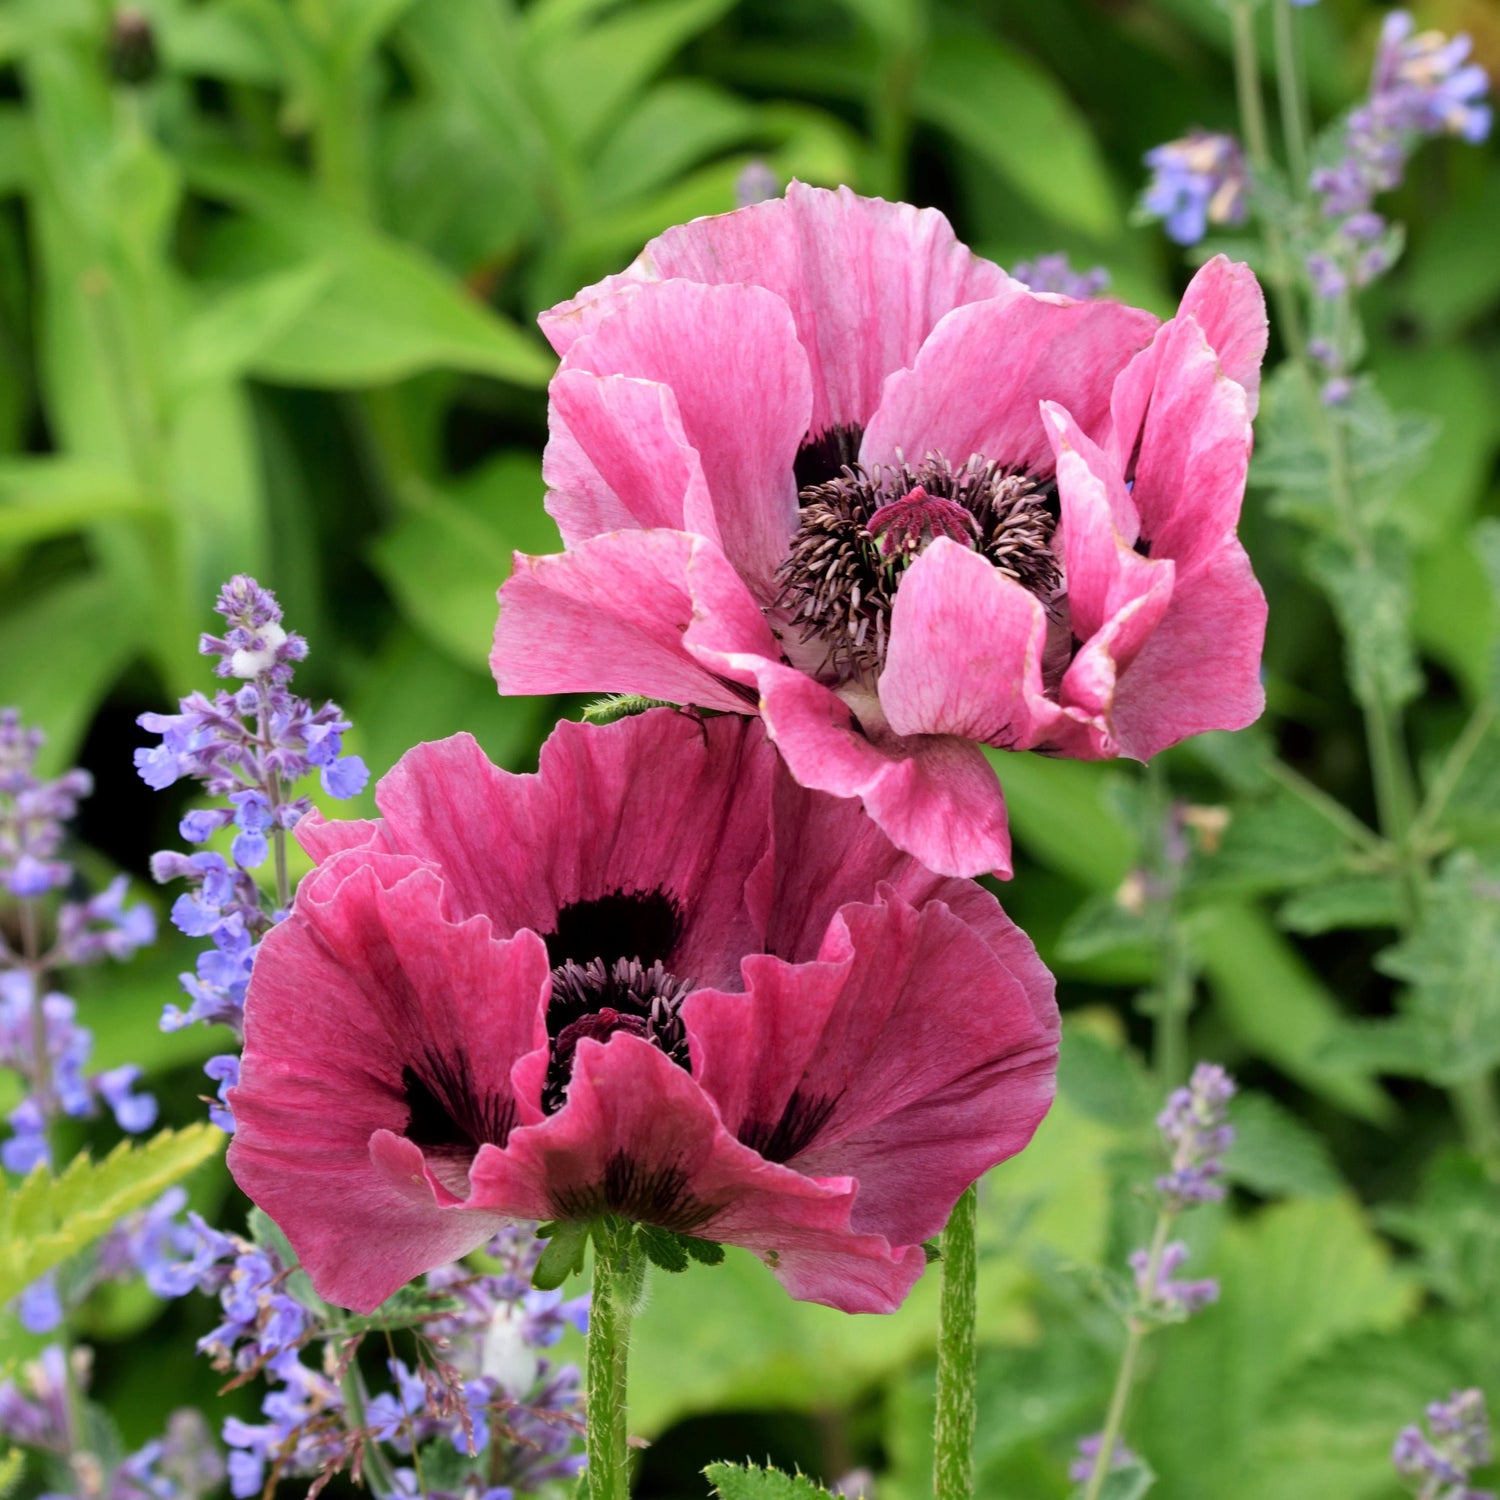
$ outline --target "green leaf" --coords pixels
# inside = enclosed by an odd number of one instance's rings
[[[1284,1494],[1261,1466],[1273,1399],[1281,1382],[1352,1335],[1392,1329],[1413,1310],[1415,1289],[1392,1266],[1391,1257],[1351,1198],[1337,1196],[1275,1205],[1248,1220],[1229,1222],[1205,1270],[1219,1278],[1222,1295],[1215,1307],[1153,1339],[1155,1363],[1150,1379],[1138,1388],[1132,1412],[1132,1444],[1149,1453],[1165,1494],[1242,1497]]]
[[[1137,1458],[1130,1462],[1109,1471],[1099,1491],[1099,1500],[1140,1500],[1154,1487],[1156,1475],[1143,1460]],[[1073,1500],[1080,1500],[1087,1494],[1087,1486],[1080,1486],[1074,1493]]]
[[[1151,1120],[1158,1105],[1155,1089],[1133,1055],[1118,1042],[1112,1043],[1094,1031],[1083,1029],[1080,1018],[1071,1011],[1064,1026],[1058,1066],[1058,1089],[1076,1107],[1093,1118],[1123,1131],[1136,1131]]]
[[[0,1461],[0,1500],[7,1500],[23,1475],[25,1466],[25,1454],[20,1448],[11,1447]]]
[[[81,459],[51,457],[0,460],[0,550],[74,532],[106,519],[135,519],[162,514],[161,507],[149,499],[129,477],[110,467]]]
[[[1407,545],[1399,533],[1385,527],[1374,534],[1369,558],[1362,559],[1340,544],[1328,539],[1314,546],[1309,554],[1309,569],[1330,600],[1344,637],[1348,675],[1353,692],[1363,702],[1378,696],[1391,708],[1403,707],[1421,692],[1423,680],[1413,652],[1410,622],[1411,593],[1410,560]]]
[[[1151,953],[1155,946],[1155,938],[1142,910],[1135,909],[1117,894],[1089,896],[1072,914],[1065,923],[1057,941],[1057,956],[1065,962],[1075,964],[1104,955]]]
[[[1325,1048],[1341,1024],[1341,1011],[1335,999],[1262,913],[1250,907],[1224,904],[1195,915],[1191,938],[1203,964],[1219,1015],[1243,1043],[1309,1089],[1355,1116],[1378,1122],[1392,1118],[1392,1106],[1383,1092],[1351,1062],[1324,1057]]]
[[[1236,804],[1216,852],[1195,857],[1191,884],[1195,891],[1229,891],[1246,894],[1274,891],[1325,881],[1345,870],[1351,850],[1342,835],[1330,823],[1291,795],[1279,792],[1265,801]]]
[[[714,1486],[714,1492],[719,1500],[831,1500],[829,1492],[801,1474],[790,1475],[773,1468],[762,1469],[756,1466],[718,1463],[706,1467],[704,1474]]]
[[[546,1235],[546,1244],[533,1273],[533,1285],[542,1290],[551,1290],[560,1287],[571,1275],[583,1272],[585,1251],[591,1230],[590,1221],[559,1221],[549,1226],[543,1226],[538,1232]]]
[[[7,1301],[43,1274],[112,1228],[119,1219],[145,1205],[222,1149],[226,1138],[217,1128],[205,1123],[174,1132],[165,1130],[143,1144],[125,1140],[100,1163],[81,1153],[57,1179],[41,1165],[17,1185],[0,1184],[0,1302]]]
[[[538,455],[518,450],[500,455],[442,490],[413,481],[405,492],[412,506],[392,528],[374,540],[370,558],[408,620],[433,642],[464,664],[487,671],[497,614],[496,591],[510,574],[513,550],[543,554],[559,547],[556,527],[540,506],[543,489]]]
[[[1500,1197],[1482,1162],[1467,1153],[1451,1150],[1439,1153],[1429,1164],[1414,1204],[1384,1207],[1377,1216],[1382,1227],[1417,1248],[1422,1279],[1434,1293],[1459,1311],[1483,1314],[1492,1322],[1500,1313],[1500,1258],[1494,1251],[1500,1243]]]
[[[1408,982],[1401,1003],[1402,1018],[1421,1039],[1408,1069],[1442,1085],[1484,1074],[1500,1060],[1500,859],[1485,861],[1465,850],[1449,857],[1433,884],[1417,928],[1408,939],[1382,953],[1375,962],[1381,971]]]
[[[977,33],[937,37],[929,48],[912,97],[917,114],[946,131],[988,163],[1035,205],[1059,224],[1101,239],[1120,232],[1121,214],[1104,162],[1084,119],[1052,75],[1033,60],[990,35]]]
[[[336,270],[333,261],[320,259],[290,269],[247,280],[214,298],[179,326],[173,370],[174,385],[180,390],[210,381],[239,378],[307,312],[316,298],[325,292]]]
[[[1227,1178],[1266,1196],[1322,1198],[1332,1196],[1342,1190],[1342,1181],[1322,1136],[1303,1123],[1296,1115],[1263,1093],[1242,1092],[1231,1107],[1235,1139],[1224,1160]]]
[[[443,268],[420,251],[335,210],[291,174],[234,156],[207,153],[186,159],[189,180],[204,194],[232,202],[254,217],[227,227],[218,241],[220,256],[230,251],[238,268],[285,269],[319,257],[332,266],[328,287],[255,356],[252,372],[266,379],[305,385],[340,387],[384,384],[433,367],[464,370],[534,387],[545,385],[555,363],[537,341],[466,292]]]
[[[1398,893],[1393,879],[1385,874],[1330,879],[1297,892],[1278,908],[1277,921],[1286,930],[1305,935],[1315,935],[1342,928],[1394,927],[1398,923],[1400,908]]]
[[[547,94],[554,115],[580,150],[595,143],[646,84],[686,42],[709,27],[729,10],[732,0],[639,0],[585,29],[549,28],[527,53],[536,84]]]

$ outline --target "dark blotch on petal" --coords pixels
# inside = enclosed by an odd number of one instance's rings
[[[809,434],[803,441],[794,460],[794,474],[799,492],[810,487],[817,486],[839,478],[846,466],[853,467],[857,462],[864,429],[854,424],[839,424],[815,436]]]
[[[805,1095],[799,1090],[793,1094],[779,1120],[774,1122],[750,1119],[741,1124],[737,1139],[769,1161],[784,1164],[808,1148],[831,1116],[840,1096]]]
[[[403,1067],[402,1090],[409,1117],[403,1134],[426,1152],[474,1154],[485,1142],[503,1147],[515,1122],[515,1101],[476,1094],[465,1060],[426,1054],[420,1066]]]
[[[555,1202],[558,1218],[576,1220],[591,1219],[609,1213],[681,1233],[690,1233],[706,1224],[718,1210],[696,1198],[689,1189],[687,1172],[680,1167],[666,1166],[648,1171],[624,1152],[616,1152],[606,1163],[603,1181],[588,1188],[572,1190],[557,1194]]]
[[[667,961],[681,934],[682,919],[680,909],[672,898],[663,891],[616,892],[598,898],[571,903],[559,910],[554,932],[544,938],[551,967],[556,968],[570,961],[581,966],[600,959],[607,967],[619,959],[633,959],[645,966]]]

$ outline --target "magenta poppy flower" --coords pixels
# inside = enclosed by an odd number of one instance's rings
[[[1265,602],[1235,535],[1267,329],[1262,294],[1248,269],[1217,257],[1198,272],[1171,322],[1117,303],[1034,293],[958,243],[940,213],[793,184],[785,198],[678,227],[655,239],[632,266],[543,315],[542,326],[563,358],[554,378],[544,473],[565,553],[520,560],[504,587],[492,665],[502,692],[612,690],[759,715],[800,783],[861,801],[888,837],[939,872],[1010,871],[1004,800],[980,745],[1091,758],[1150,755],[1200,730],[1241,727],[1258,716]]]
[[[473,1250],[510,1218],[584,1220],[606,1213],[756,1251],[793,1295],[850,1311],[895,1309],[924,1267],[922,1242],[938,1232],[963,1188],[1028,1142],[1053,1097],[1058,1027],[1052,980],[1029,941],[979,885],[934,875],[894,847],[851,802],[809,792],[791,779],[754,719],[723,717],[702,723],[664,709],[603,728],[562,724],[544,746],[538,775],[504,773],[466,735],[411,750],[379,786],[379,822],[303,821],[296,834],[319,863],[301,884],[293,913],[263,941],[248,992],[242,1081],[229,1095],[238,1127],[228,1158],[237,1182],[280,1224],[324,1298],[366,1312],[415,1275]]]

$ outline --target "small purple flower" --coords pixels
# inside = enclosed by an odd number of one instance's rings
[[[92,791],[92,779],[87,772],[76,768],[51,781],[42,781],[35,773],[35,760],[46,738],[40,730],[23,728],[17,709],[0,709],[0,885],[20,899],[33,899],[67,883],[71,876],[71,866],[53,858],[61,845],[66,823],[74,816],[78,802]]]
[[[49,1272],[33,1283],[20,1294],[15,1303],[16,1314],[26,1330],[34,1334],[52,1333],[64,1320],[64,1310],[58,1291],[55,1274]]]
[[[1069,1480],[1076,1484],[1086,1484],[1093,1475],[1103,1443],[1103,1433],[1096,1433],[1079,1439],[1077,1443],[1077,1455],[1070,1465],[1068,1472]],[[1108,1465],[1109,1470],[1122,1469],[1139,1462],[1138,1457],[1119,1439],[1115,1439]]]
[[[1237,139],[1228,134],[1195,130],[1185,137],[1151,149],[1143,158],[1153,173],[1140,203],[1145,215],[1163,221],[1169,237],[1181,245],[1195,244],[1203,238],[1209,226],[1242,223],[1247,213],[1247,180],[1243,151]]]
[[[1315,252],[1307,256],[1305,264],[1316,295],[1325,300],[1335,300],[1348,289],[1348,279],[1341,267],[1327,255]]]
[[[1226,1123],[1228,1102],[1237,1090],[1233,1079],[1222,1067],[1201,1061],[1195,1068],[1188,1086],[1173,1091],[1156,1123],[1171,1154],[1171,1170],[1155,1183],[1172,1211],[1200,1203],[1221,1200],[1224,1194],[1221,1157],[1234,1140],[1234,1129]]]
[[[1131,1253],[1129,1261],[1142,1307],[1156,1316],[1179,1320],[1187,1317],[1219,1299],[1219,1286],[1215,1279],[1185,1280],[1172,1279],[1190,1255],[1188,1247],[1183,1241],[1172,1241],[1164,1246],[1153,1271],[1150,1254],[1144,1247]]]
[[[1059,294],[1081,301],[1097,296],[1108,287],[1110,280],[1109,272],[1103,267],[1097,266],[1085,272],[1074,270],[1065,252],[1038,256],[1034,261],[1019,262],[1011,268],[1011,275],[1035,292]]]
[[[1453,1392],[1446,1400],[1433,1402],[1426,1408],[1427,1434],[1416,1423],[1403,1428],[1394,1442],[1391,1458],[1397,1472],[1423,1500],[1496,1500],[1491,1492],[1471,1490],[1467,1483],[1472,1472],[1489,1464],[1493,1455],[1489,1424],[1482,1391],[1475,1388]]]
[[[735,182],[735,203],[737,208],[743,208],[779,197],[782,191],[782,186],[776,174],[766,162],[757,159],[748,162],[738,175]]]

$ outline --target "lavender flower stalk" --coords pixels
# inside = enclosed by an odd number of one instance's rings
[[[1247,176],[1243,149],[1233,135],[1195,130],[1184,137],[1154,148],[1143,158],[1153,173],[1139,205],[1143,218],[1162,221],[1169,237],[1179,244],[1192,245],[1203,239],[1209,227],[1242,223],[1247,215]]]
[[[1469,1488],[1468,1481],[1473,1471],[1490,1463],[1493,1453],[1489,1424],[1483,1394],[1474,1388],[1453,1392],[1446,1401],[1435,1401],[1426,1408],[1428,1434],[1416,1423],[1401,1430],[1392,1449],[1392,1465],[1418,1500],[1497,1500],[1493,1492]]]
[[[244,997],[259,938],[287,913],[292,897],[287,868],[286,836],[312,807],[307,795],[289,795],[294,785],[316,769],[325,793],[340,800],[359,794],[369,775],[360,757],[342,754],[342,736],[351,726],[331,700],[316,709],[289,690],[296,663],[307,657],[306,639],[282,626],[282,611],[273,594],[245,575],[236,575],[222,589],[214,608],[226,623],[224,636],[202,635],[199,651],[218,658],[217,675],[243,684],[210,697],[197,691],[180,700],[177,714],[146,713],[137,722],[161,738],[161,744],[135,751],[136,768],[148,785],[160,790],[186,777],[200,782],[222,805],[190,812],[181,821],[180,834],[190,844],[204,844],[231,826],[235,830],[227,853],[162,851],[153,857],[152,870],[159,882],[182,878],[193,888],[174,903],[171,921],[189,936],[210,938],[212,946],[199,957],[196,973],[180,976],[191,1007],[166,1006],[160,1025],[167,1031],[195,1022],[226,1025],[242,1037]],[[218,1086],[218,1104],[210,1107],[211,1119],[228,1132],[234,1127],[224,1096],[238,1078],[238,1057],[228,1053],[211,1059],[204,1070]],[[255,874],[270,858],[274,867],[274,891],[263,895]]]
[[[1186,1086],[1173,1091],[1156,1123],[1169,1157],[1169,1170],[1155,1181],[1160,1206],[1150,1244],[1133,1251],[1129,1258],[1135,1293],[1126,1313],[1127,1337],[1103,1432],[1080,1442],[1089,1446],[1090,1467],[1080,1475],[1082,1459],[1075,1463],[1073,1477],[1087,1479],[1083,1500],[1098,1500],[1109,1472],[1127,1462],[1121,1433],[1142,1343],[1149,1332],[1164,1323],[1182,1321],[1218,1299],[1219,1287],[1214,1279],[1187,1280],[1177,1277],[1189,1254],[1187,1244],[1170,1236],[1178,1215],[1196,1206],[1223,1198],[1222,1156],[1234,1140],[1234,1130],[1227,1122],[1227,1105],[1237,1089],[1232,1077],[1220,1066],[1200,1061]]]
[[[1062,252],[1038,256],[1035,260],[1018,262],[1011,269],[1011,275],[1035,292],[1058,294],[1080,300],[1086,300],[1100,295],[1110,284],[1110,274],[1103,266],[1096,266],[1087,271],[1078,271],[1073,267],[1067,254]]]

